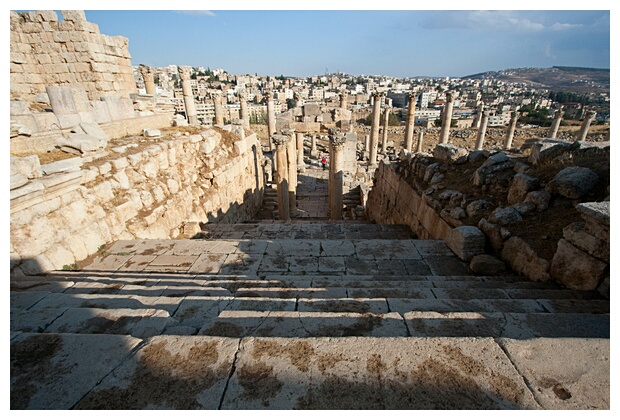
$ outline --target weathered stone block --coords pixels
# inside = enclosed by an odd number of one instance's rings
[[[516,237],[512,237],[504,243],[501,256],[514,270],[526,276],[533,281],[547,281],[549,278],[549,261],[539,257],[533,249],[523,239]]]
[[[531,202],[536,205],[537,211],[543,211],[547,209],[549,205],[551,198],[551,194],[546,191],[532,191],[528,193],[525,198],[523,202]]]
[[[501,228],[499,225],[491,223],[487,220],[485,218],[481,218],[478,224],[478,228],[486,235],[488,239],[490,244],[494,251],[499,253],[503,247],[504,240],[501,234]]]
[[[20,174],[29,179],[39,178],[43,176],[39,159],[37,155],[33,155],[29,156],[23,157],[10,156],[10,163],[11,173],[16,172]]]
[[[595,290],[605,275],[605,271],[607,267],[607,263],[603,262],[580,250],[571,244],[566,239],[561,239],[558,243],[558,247],[551,264],[550,271],[550,275],[559,282],[571,289],[580,290]]]
[[[504,262],[497,258],[493,256],[486,254],[481,254],[473,257],[470,263],[470,269],[475,273],[481,275],[487,275],[489,276],[498,275],[506,271],[506,266]]]
[[[77,109],[75,104],[71,87],[67,86],[46,86],[46,92],[50,100],[53,112],[58,116],[70,114],[77,115]]]
[[[484,253],[486,238],[483,232],[475,226],[461,226],[450,231],[445,238],[445,241],[448,247],[460,258],[465,261],[469,261],[476,255]]]
[[[521,215],[518,210],[512,207],[508,207],[506,208],[499,208],[493,211],[489,217],[489,221],[503,226],[522,221],[523,219]]]
[[[563,233],[564,238],[574,246],[602,261],[609,263],[610,259],[610,245],[609,243],[594,236],[587,231],[585,222],[575,222],[564,228]]]
[[[524,200],[528,193],[534,190],[539,187],[539,182],[538,178],[532,177],[521,173],[517,173],[514,177],[510,188],[508,194],[508,203],[513,204],[521,202]]]
[[[449,143],[445,144],[437,144],[433,152],[433,156],[438,160],[449,163],[455,162],[459,159],[468,155],[468,149],[461,148]]]
[[[558,172],[548,184],[546,190],[551,193],[556,193],[571,199],[577,199],[582,197],[585,195],[595,187],[599,179],[595,172],[594,172],[588,168],[574,166],[576,167],[567,167]]]

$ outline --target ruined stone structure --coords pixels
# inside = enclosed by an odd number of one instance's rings
[[[273,99],[272,93],[268,92],[264,95],[267,103],[267,120],[268,134],[270,137],[270,150],[273,150],[273,144],[271,143],[272,135],[276,133],[276,128],[275,113]],[[277,168],[277,163],[276,166]]]
[[[344,147],[346,140],[345,136],[340,134],[330,136],[330,174],[329,183],[330,181],[329,198],[330,220],[342,220],[343,194],[343,185]]]
[[[387,146],[389,121],[390,108],[385,106],[384,113],[383,126],[382,139],[381,154],[385,154],[387,150]]]
[[[488,110],[483,112],[482,121],[481,120],[481,125],[478,132],[475,150],[482,150],[484,145],[484,141],[488,123],[489,117],[489,112]]]
[[[139,65],[139,71],[143,79],[145,87],[146,94],[151,95],[156,95],[156,89],[154,81],[154,73],[150,67],[143,65]]]
[[[250,123],[247,105],[247,99],[245,95],[246,94],[241,94],[239,98],[240,102],[240,120],[241,118],[243,120],[243,124],[246,129],[250,129]]]
[[[222,126],[224,124],[224,120],[222,106],[222,95],[218,93],[216,93],[212,95],[212,99],[214,104],[215,114],[215,124],[218,125]]]
[[[62,11],[63,20],[59,20],[55,11],[42,11],[18,13],[11,11],[10,16],[10,85],[11,99],[19,98],[31,102],[49,86],[58,85],[80,87],[85,91],[89,100],[98,100],[107,96],[115,96],[126,98],[137,91],[132,68],[127,37],[101,35],[96,24],[86,21],[84,11]]]
[[[382,94],[378,92],[372,93],[373,105],[372,121],[370,139],[369,162],[368,164],[369,168],[374,168],[377,164],[377,154],[379,137],[380,115]]]
[[[585,116],[581,127],[579,133],[577,137],[577,141],[585,141],[587,136],[588,131],[591,124],[594,120],[596,116],[596,112],[594,111],[587,111],[586,115]]]
[[[288,147],[288,143],[292,139],[287,135],[271,135],[271,141],[275,147],[275,156],[276,168],[275,179],[277,186],[278,209],[279,219],[285,221],[290,219],[289,206],[289,175],[287,153]]]
[[[516,128],[517,123],[519,116],[519,112],[517,111],[512,111],[511,113],[511,117],[508,128],[506,134],[505,142],[504,143],[504,147],[505,149],[509,149],[511,148],[514,135]]]

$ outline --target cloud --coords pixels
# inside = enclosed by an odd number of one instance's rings
[[[192,15],[197,16],[205,16],[214,17],[217,15],[211,11],[207,10],[179,10],[174,12],[176,12],[176,13]]]
[[[581,28],[585,25],[580,24],[576,24],[562,23],[556,22],[550,26],[550,29],[558,31],[568,30],[573,29]]]

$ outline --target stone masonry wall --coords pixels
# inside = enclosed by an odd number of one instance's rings
[[[244,221],[252,217],[260,206],[263,192],[262,152],[255,134],[234,142],[213,129],[199,134],[188,134],[144,144],[137,139],[132,143],[112,148],[115,154],[93,161],[75,158],[44,165],[25,186],[11,191],[11,272],[16,275],[25,274],[30,275],[61,269],[96,253],[103,244],[122,239],[163,239],[194,235],[196,223],[220,222],[231,223]],[[183,232],[190,222],[194,225],[194,231]]]
[[[439,212],[432,205],[433,200],[428,200],[425,194],[421,195],[416,191],[400,176],[394,170],[391,165],[380,161],[374,176],[374,184],[368,196],[366,206],[368,218],[378,223],[385,224],[405,224],[421,239],[444,239],[452,228],[448,223],[439,216]]]
[[[38,94],[46,92],[46,86],[59,85],[68,85],[84,87],[90,100],[98,100],[104,96],[118,96],[122,98],[129,98],[129,94],[137,92],[128,46],[128,39],[120,36],[109,36],[101,34],[97,25],[86,20],[84,11],[61,11],[64,20],[60,21],[55,11],[42,11],[18,13],[10,11],[10,89],[11,99],[19,98],[32,102]]]

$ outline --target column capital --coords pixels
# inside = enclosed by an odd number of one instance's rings
[[[191,76],[192,68],[191,66],[178,66],[179,74],[180,77],[182,81],[189,80],[190,80]]]
[[[341,134],[337,134],[339,135],[330,135],[330,143],[333,149],[335,149],[342,150],[346,141],[346,137]]]
[[[408,98],[411,99],[409,100],[417,98],[417,92],[409,92],[408,94]]]
[[[446,95],[446,101],[449,102],[453,102],[456,97],[456,94],[452,92],[447,92]]]
[[[293,128],[284,128],[280,130],[283,135],[292,136],[294,135],[295,131]]]
[[[275,144],[276,148],[281,148],[286,147],[286,144],[291,140],[290,136],[286,135],[281,135],[275,134],[271,136],[271,141]]]
[[[383,97],[383,93],[381,92],[376,91],[372,93],[372,97],[376,99],[381,99]]]
[[[271,92],[265,92],[263,95],[267,101],[271,101],[273,98],[273,96]]]
[[[586,113],[588,119],[592,119],[595,118],[596,114],[597,114],[596,111],[590,110]]]

